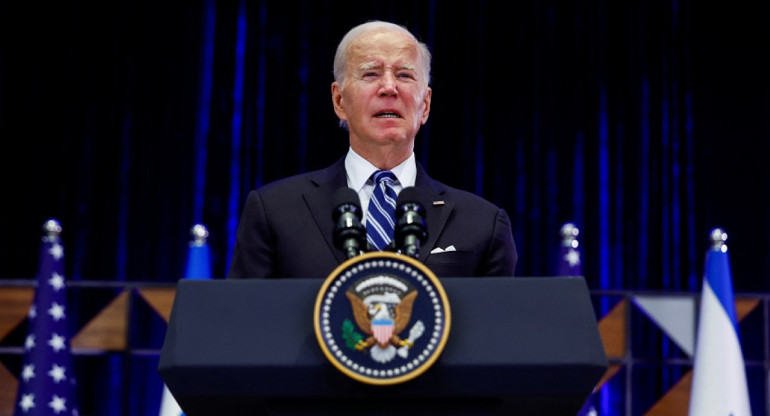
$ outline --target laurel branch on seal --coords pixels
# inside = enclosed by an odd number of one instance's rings
[[[342,326],[342,337],[344,340],[347,347],[355,351],[357,344],[363,340],[363,335],[355,331],[355,328],[353,324],[350,319],[344,319]]]

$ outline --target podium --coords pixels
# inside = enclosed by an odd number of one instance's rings
[[[575,415],[607,369],[608,364],[585,280],[581,277],[474,277],[440,279],[452,308],[451,330],[444,350],[434,364],[420,376],[397,385],[379,386],[359,382],[338,371],[323,354],[314,333],[312,308],[324,279],[179,280],[159,365],[159,373],[187,416],[237,415]]]

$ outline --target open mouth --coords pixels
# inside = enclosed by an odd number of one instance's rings
[[[401,118],[399,114],[395,112],[391,111],[383,111],[378,113],[373,117],[378,118]]]

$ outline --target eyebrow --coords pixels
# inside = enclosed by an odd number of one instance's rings
[[[366,71],[374,69],[380,69],[383,65],[378,62],[367,62],[369,63],[364,63],[359,67],[359,71]],[[403,64],[396,68],[396,70],[403,70],[416,71],[416,67],[411,65]]]

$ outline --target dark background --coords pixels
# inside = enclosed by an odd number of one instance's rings
[[[763,166],[768,154],[768,65],[764,56],[770,36],[767,4],[731,8],[719,3],[682,1],[616,2],[586,1],[462,2],[333,2],[329,1],[115,2],[0,2],[0,125],[3,195],[0,207],[0,277],[25,278],[35,274],[41,224],[50,217],[62,222],[69,279],[174,280],[182,276],[189,230],[198,221],[209,228],[217,278],[226,274],[238,214],[248,189],[284,176],[327,166],[346,151],[346,134],[337,126],[330,100],[332,58],[338,41],[349,27],[372,18],[391,20],[409,27],[433,52],[432,115],[416,141],[417,158],[435,178],[482,195],[510,212],[520,256],[516,275],[552,275],[560,225],[573,220],[581,230],[584,272],[591,287],[698,291],[710,229],[721,226],[727,232],[736,291],[768,290],[768,170]]]
[[[226,276],[240,210],[249,189],[282,177],[327,166],[345,153],[348,143],[331,107],[332,60],[337,43],[350,27],[373,18],[402,23],[428,45],[433,55],[431,116],[415,142],[416,157],[435,179],[476,193],[505,208],[510,215],[519,252],[517,276],[546,276],[555,273],[560,225],[570,220],[579,226],[584,274],[591,289],[699,293],[710,230],[720,226],[726,231],[736,292],[763,292],[769,290],[770,176],[766,161],[770,150],[770,112],[767,49],[770,39],[770,6],[764,3],[745,5],[698,1],[594,1],[442,2],[235,1],[154,2],[144,1],[82,2],[0,2],[0,279],[33,279],[37,269],[42,224],[51,217],[62,222],[68,280],[172,283],[184,275],[190,228],[197,222],[208,226],[214,278]],[[157,355],[78,357],[83,375],[82,414],[142,414],[157,408],[161,384],[156,372]],[[655,360],[634,391],[634,415],[646,410],[687,369],[661,370]],[[141,348],[160,348],[165,326],[152,311],[134,312],[145,325],[130,330]],[[743,335],[757,360],[751,385],[764,397],[766,328]],[[633,353],[690,363],[655,335]],[[81,321],[89,319],[109,298],[80,306]],[[5,356],[4,362],[17,371],[18,359]]]

